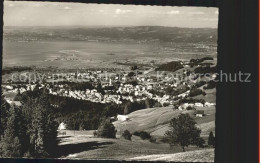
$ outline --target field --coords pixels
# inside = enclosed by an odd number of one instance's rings
[[[213,162],[214,158],[214,153],[213,149],[205,148],[200,148],[192,146],[186,148],[186,152],[183,153],[181,147],[177,146],[170,147],[169,144],[159,141],[163,136],[165,132],[168,128],[169,122],[172,118],[177,116],[182,113],[188,113],[195,118],[197,125],[202,131],[201,135],[206,140],[207,140],[209,132],[215,130],[215,107],[206,107],[196,108],[205,111],[206,116],[200,118],[198,117],[194,117],[194,111],[187,111],[173,110],[172,107],[166,107],[162,108],[152,108],[140,110],[128,114],[129,120],[125,121],[115,121],[114,124],[117,130],[117,139],[98,138],[93,136],[93,130],[83,131],[79,131],[65,130],[66,135],[60,135],[59,138],[60,139],[59,148],[56,158],[77,159],[90,159],[123,160],[159,161],[177,161],[185,159],[187,161],[202,161]],[[147,140],[143,140],[139,137],[133,135],[131,141],[121,138],[121,134],[126,129],[133,133],[135,131],[148,131],[156,140],[155,144]]]
[[[133,136],[131,141],[123,139],[119,136],[115,139],[97,138],[92,136],[92,131],[86,131],[78,132],[70,131],[66,131],[67,135],[63,136],[59,136],[60,140],[59,149],[56,157],[64,159],[95,159],[118,160],[140,160],[139,156],[140,157],[147,155],[161,154],[161,155],[177,153],[182,152],[182,150],[179,146],[170,147],[169,144],[163,143],[152,143],[147,140],[141,140],[138,136]],[[190,147],[186,149],[187,151],[200,150],[200,148],[194,147]]]
[[[177,110],[173,110],[171,106],[170,107],[156,108],[143,109],[138,111],[133,112],[128,115],[129,119],[128,121],[117,121],[113,123],[115,126],[118,132],[116,133],[120,134],[126,129],[130,131],[130,132],[139,131],[145,131],[149,133],[153,136],[159,138],[161,138],[168,129],[169,123],[171,119],[178,116],[179,114],[184,113],[188,113],[193,117],[196,119],[197,125],[202,131],[202,132],[201,136],[205,137],[206,139],[209,134],[210,131],[215,131],[215,111],[216,111],[214,106],[208,107],[197,107],[197,109],[202,110],[204,110],[206,116],[202,117],[194,117],[194,112],[193,110],[187,111],[189,110],[182,110],[184,111]]]

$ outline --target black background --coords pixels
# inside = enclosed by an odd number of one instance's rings
[[[251,73],[250,83],[245,83],[219,82],[217,85],[216,138],[215,162],[220,163],[254,163],[258,162],[258,108],[258,93],[259,89],[258,85],[259,79],[258,74],[259,70],[258,65],[259,58],[258,53],[258,28],[259,30],[258,22],[259,18],[258,9],[258,0],[84,0],[60,0],[59,2],[72,2],[95,3],[128,4],[144,5],[181,6],[194,6],[219,7],[218,41],[218,72],[233,73],[237,73],[240,71],[246,73]],[[2,159],[0,162],[82,162],[84,161],[52,160]],[[1,22],[3,22],[3,18],[1,15]],[[1,27],[1,35],[2,33],[2,25]]]

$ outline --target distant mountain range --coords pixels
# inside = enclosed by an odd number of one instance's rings
[[[151,26],[145,26],[123,27],[76,27],[71,27],[4,27],[4,40],[23,41],[36,41],[57,40],[80,41],[91,41],[95,42],[99,41],[116,42],[118,41],[123,42],[129,42],[136,41],[140,43],[153,42],[161,42],[184,43],[210,43],[217,44],[217,29],[209,28],[183,28],[173,27]]]

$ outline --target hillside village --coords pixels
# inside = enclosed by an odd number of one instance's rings
[[[122,72],[97,71],[77,72],[47,74],[47,75],[38,73],[37,76],[44,76],[42,81],[36,79],[36,78],[28,80],[22,83],[11,81],[1,84],[5,94],[21,94],[27,91],[32,91],[35,89],[45,89],[50,94],[57,96],[61,96],[94,102],[95,103],[111,103],[122,104],[122,101],[126,100],[131,102],[149,99],[155,100],[163,106],[175,106],[177,109],[182,110],[189,107],[200,106],[198,107],[207,106],[212,106],[216,104],[210,101],[196,102],[189,103],[189,102],[178,104],[178,100],[190,97],[191,91],[197,89],[201,89],[196,96],[205,93],[205,89],[209,82],[215,79],[216,77],[215,73],[210,72],[206,79],[203,75],[196,73],[192,73],[194,69],[203,67],[208,68],[208,64],[212,63],[212,60],[204,60],[197,62],[199,63],[189,62],[173,62],[180,64],[181,67],[174,72],[166,73],[168,71],[162,71],[163,73],[158,73],[158,71],[151,71],[145,74],[146,71],[138,70]],[[82,83],[83,86],[86,82],[89,85],[87,89],[81,88],[77,89],[71,87],[69,83],[74,83],[74,79],[76,84],[83,82]],[[9,98],[6,95],[7,101],[17,103],[13,98]],[[30,72],[21,72],[22,75],[30,74]],[[177,74],[177,77],[173,76]],[[190,75],[186,74],[190,73]]]

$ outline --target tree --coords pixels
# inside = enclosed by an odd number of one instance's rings
[[[205,143],[205,140],[203,138],[199,137],[200,138],[195,139],[193,144],[194,144],[199,147],[203,148]]]
[[[117,132],[114,126],[110,121],[110,119],[107,119],[103,120],[103,121],[99,127],[97,131],[97,135],[98,137],[109,138],[116,138],[116,132]]]
[[[132,134],[127,130],[125,130],[122,135],[122,137],[126,139],[127,140],[131,140]]]
[[[38,97],[34,98],[28,98],[22,108],[24,116],[27,122],[27,134],[29,137],[29,152],[32,157],[45,157],[51,155],[56,149],[58,141],[57,140],[57,131],[58,125],[53,116],[53,111],[50,105],[49,100],[46,95],[47,94],[41,93]]]
[[[17,126],[18,116],[16,108],[12,106],[10,110],[10,115],[8,119],[6,128],[0,142],[0,153],[1,157],[20,157],[21,155],[21,146],[19,138],[16,130]]]
[[[21,154],[23,155],[27,152],[28,152],[29,136],[27,134],[27,127],[26,120],[24,116],[20,107],[18,108],[16,108],[16,113],[17,111],[16,115],[17,115],[16,119],[16,123],[15,130],[17,133],[17,135],[20,141],[21,145]]]
[[[1,139],[1,135],[5,134],[4,133],[5,128],[7,124],[7,122],[9,115],[8,113],[10,109],[10,107],[9,102],[8,104],[6,100],[5,100],[3,95],[1,95],[1,101],[0,116],[0,141]]]
[[[11,106],[6,102],[2,95],[1,101],[1,105],[0,116],[1,120],[0,129],[0,137],[1,135],[0,144],[0,155],[6,157],[23,157],[21,156],[41,157],[50,156],[56,149],[58,141],[57,138],[57,132],[58,124],[54,119],[54,115],[53,110],[50,104],[49,99],[45,93],[38,90],[35,92],[31,91],[21,95],[23,96],[22,107],[18,108],[14,106]]]
[[[215,138],[212,131],[211,131],[208,138],[208,145],[211,146],[215,147]]]
[[[150,137],[152,136],[148,133],[144,131],[142,131],[140,132],[140,136],[143,140],[148,139],[152,138]]]
[[[123,113],[125,115],[130,113],[131,111],[132,113],[133,104],[129,101],[128,101],[124,104],[124,108]],[[122,106],[123,106],[123,105],[122,104]]]
[[[101,83],[98,84],[96,90],[97,88],[97,92],[101,93],[103,96],[105,93],[105,92],[103,88],[102,87]]]
[[[42,113],[44,125],[43,132],[44,130],[44,135],[43,139],[44,143],[44,149],[48,152],[46,153],[51,154],[55,152],[58,142],[57,135],[58,123],[55,121],[54,112],[51,107],[50,104],[49,100],[46,94],[42,94],[44,95],[40,96],[39,101],[40,108],[41,108],[43,112]]]
[[[166,131],[165,136],[168,141],[170,144],[171,145],[180,145],[182,148],[184,152],[186,147],[189,145],[198,145],[199,147],[199,144],[203,143],[201,138],[200,137],[201,130],[195,126],[196,123],[194,119],[188,114],[180,114],[177,118],[173,118],[170,122],[170,130]]]
[[[108,105],[105,107],[103,113],[102,111],[102,116],[105,117],[109,117],[116,116],[119,109],[115,106],[117,105],[111,104],[109,105]]]
[[[185,109],[188,110],[195,110],[197,109],[191,106],[189,106]]]
[[[34,157],[40,157],[47,156],[48,154],[46,150],[44,148],[44,122],[43,111],[41,106],[36,106],[34,112],[33,111],[33,116],[31,120],[32,122],[32,124],[29,129],[30,137],[31,150],[30,154]]]
[[[191,88],[189,95],[191,97],[192,97],[202,94],[202,95],[206,95],[206,93],[200,89],[196,88],[192,89]]]

